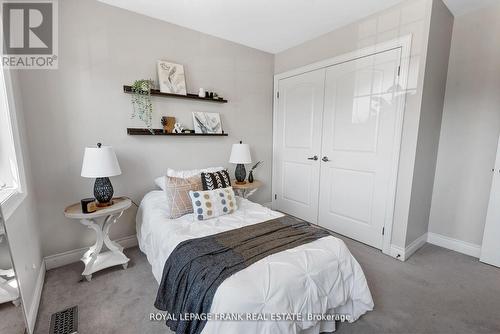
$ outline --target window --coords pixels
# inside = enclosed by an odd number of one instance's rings
[[[11,89],[9,73],[0,68],[0,204],[2,207],[5,218],[9,217],[15,209],[22,201],[26,195],[24,191],[24,187],[20,172],[20,167],[22,167],[22,162],[16,118],[13,100],[13,95]]]

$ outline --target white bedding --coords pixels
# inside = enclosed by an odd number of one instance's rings
[[[363,314],[373,309],[373,301],[365,277],[359,264],[350,253],[342,240],[334,237],[326,237],[298,247],[271,255],[255,263],[225,280],[218,288],[211,307],[211,313],[238,313],[275,314],[280,313],[303,314],[303,319],[295,321],[208,321],[203,330],[203,334],[238,333],[295,333],[306,334],[335,331],[334,321],[307,320],[306,314],[341,314],[350,316],[349,322],[355,321]],[[282,216],[282,214],[242,198],[238,198],[238,209],[235,213],[205,221],[193,221],[191,214],[173,220],[166,218],[165,194],[161,191],[152,191],[144,197],[137,214],[137,232],[140,249],[146,254],[156,280],[160,282],[165,262],[170,254],[179,243],[185,240],[204,236],[261,222]]]

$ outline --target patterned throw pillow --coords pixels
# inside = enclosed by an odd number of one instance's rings
[[[202,185],[200,177],[196,176],[188,178],[179,178],[167,176],[165,180],[165,191],[167,199],[167,214],[170,219],[174,219],[193,212],[193,208],[189,194],[190,191],[198,191],[202,189]]]
[[[237,210],[237,206],[234,192],[232,187],[228,187],[226,188],[203,191],[191,191],[189,192],[192,202],[192,207],[194,212],[193,216],[194,220],[205,220],[232,213]]]
[[[227,170],[223,170],[215,172],[201,172],[201,178],[203,186],[203,190],[210,190],[222,188],[226,188],[231,186],[230,178],[229,174]]]

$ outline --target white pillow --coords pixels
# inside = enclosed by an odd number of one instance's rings
[[[168,167],[166,176],[164,176],[157,177],[154,181],[157,186],[163,190],[165,190],[166,177],[167,176],[180,178],[184,178],[184,179],[192,177],[198,175],[201,177],[201,173],[204,172],[206,173],[220,171],[226,169],[222,167],[210,167],[202,169],[184,170],[175,170]]]
[[[189,195],[191,198],[192,204],[192,208],[194,212],[193,216],[193,220],[205,220],[210,219],[224,215],[233,213],[237,209],[237,205],[234,192],[232,187],[226,187],[212,190],[200,191],[189,191]]]

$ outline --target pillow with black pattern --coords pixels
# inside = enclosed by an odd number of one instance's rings
[[[203,190],[212,190],[222,188],[226,188],[231,186],[230,178],[229,174],[227,170],[223,170],[215,172],[201,172],[201,178]]]

